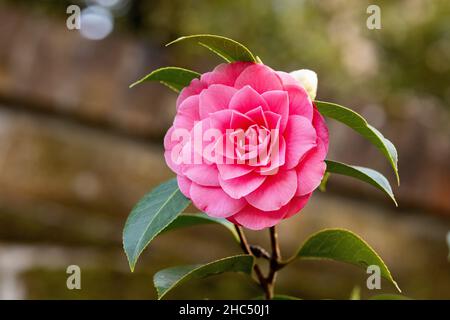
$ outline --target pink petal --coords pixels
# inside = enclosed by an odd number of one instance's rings
[[[290,117],[286,129],[284,133],[284,137],[286,141],[286,161],[285,165],[288,170],[296,166],[297,166],[302,157],[311,149],[316,146],[316,132],[312,125],[310,121],[301,116],[295,115]]]
[[[201,156],[204,162],[208,164],[215,164],[223,162],[223,155],[217,153],[217,149],[219,144],[223,144],[223,134],[219,129],[215,128],[211,128],[205,132],[203,136],[203,139],[201,152]],[[207,120],[209,119],[204,119]]]
[[[297,189],[297,176],[295,170],[289,170],[287,171],[281,171],[274,175],[268,176],[264,183],[256,190],[245,197],[249,204],[263,211],[270,211],[277,210],[288,203],[292,198],[294,196]]]
[[[261,126],[268,127],[267,121],[263,111],[262,107],[258,107],[254,109],[247,112],[245,115],[252,119],[254,122]]]
[[[173,146],[180,142],[176,141],[174,141],[173,136],[174,128],[175,127],[171,126],[166,133],[164,137],[164,147],[166,150],[170,150],[174,147]]]
[[[232,63],[224,63],[219,65],[211,72],[206,73],[201,76],[201,80],[208,85],[217,84],[221,84],[229,86],[234,86],[237,77],[241,74],[243,70],[252,65],[254,63],[246,62],[236,62]]]
[[[177,99],[176,104],[177,109],[185,99],[193,95],[199,95],[201,91],[207,87],[207,85],[198,79],[193,79],[190,84],[190,85],[184,88],[183,89],[180,93]]]
[[[263,211],[249,205],[228,219],[231,219],[236,222],[240,225],[252,230],[260,230],[265,228],[274,226],[280,222],[286,214],[288,207],[289,206],[285,206],[278,210],[272,211]]]
[[[233,142],[234,141],[230,141],[230,136],[229,134],[225,134],[219,138],[215,146],[216,165],[217,164],[225,164],[223,165],[237,164],[237,156],[235,150],[235,146]]]
[[[199,100],[199,114],[201,119],[208,117],[210,113],[213,113],[220,110],[227,109],[231,99],[237,91],[235,88],[228,86],[217,84],[215,84],[206,89],[201,92]]]
[[[170,127],[166,134],[164,138],[164,147],[166,151],[171,150],[176,147],[179,153],[185,144],[189,142],[190,138],[190,131],[184,128],[176,128],[174,126]]]
[[[235,111],[232,114],[230,124],[230,128],[233,129],[242,129],[245,131],[247,128],[255,123],[252,118],[239,112]]]
[[[253,171],[255,169],[246,165],[234,164],[227,164],[219,163],[221,164],[217,164],[217,168],[218,168],[221,179],[225,180],[237,178],[247,174]]]
[[[235,199],[239,199],[247,195],[257,189],[265,181],[266,177],[256,173],[251,172],[243,176],[232,179],[224,180],[219,176],[220,185],[227,194],[231,197]]]
[[[272,69],[265,65],[261,64],[255,64],[250,66],[243,71],[236,80],[235,87],[239,89],[248,85],[258,92],[261,93],[272,90],[279,90],[283,89],[279,76]]]
[[[232,98],[229,105],[229,109],[233,109],[245,114],[247,112],[253,109],[261,106],[265,110],[269,109],[266,102],[251,86],[245,86],[236,93]]]
[[[188,143],[190,138],[189,133],[186,129],[181,128],[176,128],[172,126],[167,132],[164,138],[164,149],[165,147],[164,157],[169,168],[177,174],[181,174],[182,160],[182,153],[184,146]],[[180,132],[180,129],[186,136],[178,135],[177,136],[177,132]]]
[[[230,217],[225,218],[232,223],[239,226],[241,225],[234,219],[234,216],[230,216]]]
[[[285,219],[289,218],[294,215],[298,213],[299,213],[299,211],[305,207],[309,200],[312,194],[313,193],[310,193],[303,196],[297,196],[293,198],[289,204],[289,208],[285,217],[283,218]]]
[[[280,131],[284,132],[288,120],[289,112],[289,98],[288,93],[284,91],[277,90],[273,91],[263,92],[262,96],[266,101],[269,107],[270,111],[271,111],[281,116],[281,120]]]
[[[189,130],[193,128],[195,122],[200,120],[199,111],[199,95],[194,95],[187,98],[179,105],[176,116],[175,115],[174,126],[177,128],[185,128]]]
[[[182,165],[178,163],[175,162],[173,158],[173,151],[171,150],[167,150],[164,152],[164,156],[166,163],[170,169],[178,175],[181,175],[182,173]]]
[[[326,150],[324,144],[320,141],[316,148],[312,149],[300,163],[300,165],[296,168],[297,174],[298,183],[298,187],[296,195],[301,196],[313,192],[320,184],[326,169],[326,165],[324,161],[326,154]]]
[[[189,192],[192,183],[191,180],[190,180],[185,177],[181,175],[178,175],[177,178],[178,185],[181,192],[188,198],[190,198],[190,190]]]
[[[266,135],[265,139],[258,146],[257,153],[258,151],[258,157],[261,162],[257,163],[255,164],[259,166],[264,166],[264,167],[268,165],[270,161],[279,159],[280,151],[282,151],[284,156],[285,150],[283,150],[283,137],[281,137],[278,131],[278,127],[269,131],[271,132],[264,132]],[[259,171],[263,173],[263,170]],[[270,119],[270,117],[267,118]]]
[[[216,112],[209,115],[210,122],[210,126],[217,129],[223,133],[228,129],[230,128],[230,124],[232,116],[232,115],[234,111],[229,109],[225,109],[227,110],[221,110]]]
[[[280,137],[278,148],[278,152],[276,152],[275,148],[272,148],[272,151],[270,155],[270,161],[268,165],[260,168],[258,172],[263,175],[273,175],[277,173],[280,167],[284,165],[285,163],[286,144],[284,138]]]
[[[313,117],[313,105],[311,100],[304,88],[298,85],[287,85],[284,89],[288,92],[289,98],[289,115],[299,115],[304,117],[311,121]]]
[[[200,121],[196,122],[192,130],[190,135],[191,139],[189,142],[193,148],[191,148],[195,154],[192,156],[195,158],[191,158],[193,162],[189,162],[192,163],[198,164],[204,161],[209,162],[209,159],[204,157],[204,152],[208,149],[206,149],[209,144],[211,144],[210,140],[205,138],[211,138],[207,136],[208,130],[212,129],[211,128],[210,120],[208,118]]]
[[[271,111],[265,111],[264,114],[267,124],[267,128],[270,129],[274,129],[278,130],[277,134],[284,132],[284,129],[281,129],[281,123],[283,120],[286,124],[288,120],[288,118],[285,119],[287,120],[282,119],[282,117],[278,114]]]
[[[182,173],[188,178],[199,185],[216,187],[220,186],[219,181],[219,172],[215,164],[211,165],[210,165],[204,163],[200,164],[185,165],[183,166]]]
[[[316,133],[319,139],[321,139],[321,140],[324,145],[326,154],[328,152],[329,140],[329,136],[328,129],[326,125],[326,123],[323,117],[316,108],[314,108],[314,112],[313,119],[312,123],[316,131]]]
[[[221,188],[217,187],[207,187],[201,186],[195,183],[192,183],[190,190],[191,199],[196,207],[210,216],[214,217],[225,218],[230,216],[236,213],[246,206],[246,202],[245,199],[234,199],[227,195]]]
[[[262,141],[258,144],[254,141],[250,144],[248,146],[249,149],[246,154],[245,159],[249,160],[248,165],[256,167],[264,166],[268,164],[270,160],[271,150],[271,145],[268,144],[271,142],[271,136],[265,132],[266,131],[261,130],[260,137],[262,136],[262,133],[266,134]]]

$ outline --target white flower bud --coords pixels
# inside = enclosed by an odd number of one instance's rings
[[[316,96],[318,83],[317,73],[313,71],[308,69],[302,69],[300,70],[294,71],[290,73],[291,76],[298,81],[301,86],[306,90],[309,96],[312,100],[314,100]]]

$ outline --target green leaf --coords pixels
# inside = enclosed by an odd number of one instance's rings
[[[327,167],[326,171],[331,173],[335,173],[355,178],[368,183],[372,185],[385,193],[392,199],[396,206],[398,206],[392,190],[390,185],[387,179],[380,173],[375,170],[368,168],[357,166],[348,165],[343,163],[330,160],[326,160]]]
[[[401,293],[401,291],[384,262],[374,250],[362,239],[350,231],[341,229],[326,229],[313,235],[305,242],[297,253],[296,257],[302,259],[326,259],[344,262],[359,266],[365,269],[371,265],[376,265],[380,268],[381,276],[390,281]]]
[[[137,81],[130,85],[130,88],[147,81],[157,81],[165,85],[176,92],[181,91],[184,87],[188,86],[193,79],[201,77],[199,73],[187,69],[176,67],[165,67],[153,71],[141,79]]]
[[[166,46],[172,45],[172,44],[187,40],[194,41],[210,50],[215,53],[228,62],[240,61],[257,62],[256,58],[250,51],[250,50],[240,43],[234,40],[221,36],[205,34],[200,34],[198,35],[193,35],[181,37],[167,44]]]
[[[189,280],[203,278],[227,272],[242,272],[250,275],[252,271],[254,260],[251,255],[237,255],[215,261],[202,265],[199,264],[195,265],[179,266],[161,270],[154,275],[154,284],[158,295],[158,299],[162,299],[168,292],[177,286]]]
[[[131,270],[133,271],[139,256],[152,239],[164,229],[189,205],[190,201],[180,191],[176,179],[172,179],[162,184],[143,197],[135,206],[129,216],[126,222],[123,233],[123,241],[124,249],[128,259]]]
[[[218,224],[223,226],[229,230],[238,243],[240,241],[239,237],[233,224],[226,219],[210,217],[202,213],[197,214],[184,214],[179,216],[168,226],[162,231],[165,232],[173,230],[180,228],[193,226],[197,225],[212,224]]]
[[[413,300],[410,298],[402,295],[392,294],[379,294],[381,295],[376,295],[369,298],[369,300]]]
[[[398,185],[400,184],[400,178],[399,178],[397,162],[398,162],[398,155],[395,146],[376,129],[369,124],[367,122],[361,115],[350,109],[334,103],[325,102],[316,100],[314,102],[320,113],[325,116],[332,118],[345,124],[356,131],[371,142],[383,153],[390,163],[396,176]]]

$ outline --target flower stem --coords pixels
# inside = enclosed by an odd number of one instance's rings
[[[241,227],[236,225],[235,224],[235,228],[239,237],[241,247],[244,252],[244,253],[252,255],[252,252],[249,245],[246,237]],[[255,263],[253,268],[257,277],[259,283],[262,288],[265,292],[266,297],[267,297],[269,293],[266,289],[266,280],[258,264],[256,263]]]
[[[277,271],[282,268],[281,264],[280,266],[281,256],[276,226],[270,227],[271,258],[270,256],[269,273],[266,279],[269,290],[269,298],[267,299],[272,299],[274,295],[274,290],[276,279]]]
[[[264,292],[266,300],[273,299],[274,295],[274,290],[276,279],[277,271],[284,267],[286,264],[281,261],[281,256],[277,232],[276,227],[271,227],[270,230],[271,254],[269,258],[269,272],[267,277],[264,276],[258,264],[255,262],[254,269],[255,273],[257,277],[259,283]],[[255,255],[249,244],[243,231],[241,227],[235,225],[236,230],[239,237],[242,250],[247,254]]]

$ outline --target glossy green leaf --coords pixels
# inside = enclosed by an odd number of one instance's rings
[[[254,259],[251,255],[238,255],[225,258],[202,265],[200,264],[174,267],[162,270],[158,272],[154,275],[154,284],[157,291],[158,299],[162,299],[166,294],[174,288],[189,280],[203,278],[227,272],[242,272],[250,275],[253,269]]]
[[[381,276],[389,281],[400,291],[399,287],[392,277],[390,272],[384,262],[374,250],[363,240],[358,236],[348,230],[338,229],[326,229],[313,235],[305,242],[297,253],[296,257],[302,259],[326,259],[344,262],[359,266],[366,270],[369,265],[376,265],[380,268]]]
[[[316,100],[314,102],[321,114],[327,117],[332,118],[345,124],[356,131],[371,142],[385,155],[392,167],[396,176],[398,185],[400,182],[397,163],[398,161],[398,155],[395,146],[376,129],[369,124],[367,122],[361,115],[350,109],[334,103],[325,102]]]
[[[392,199],[396,206],[398,206],[392,190],[390,185],[387,179],[380,173],[375,170],[368,168],[357,166],[348,165],[343,163],[330,160],[326,160],[327,167],[326,171],[330,173],[334,173],[344,175],[355,178],[370,184],[388,195]]]
[[[240,43],[234,40],[221,36],[205,34],[198,35],[193,35],[181,37],[167,44],[166,46],[183,41],[194,41],[210,50],[228,62],[240,61],[257,62],[256,58],[250,51],[250,50]]]
[[[135,206],[129,216],[125,225],[123,233],[123,244],[129,263],[131,270],[133,271],[139,256],[152,239],[164,229],[189,205],[190,201],[180,192],[176,179],[172,179],[162,184],[143,197]]]
[[[187,69],[176,67],[165,67],[153,71],[141,79],[130,85],[130,88],[147,81],[156,81],[161,83],[165,85],[176,92],[180,92],[184,87],[188,86],[193,79],[201,77],[199,73]]]
[[[162,231],[164,232],[171,231],[176,229],[198,225],[211,224],[216,224],[221,225],[228,229],[236,240],[238,242],[240,242],[239,237],[234,226],[234,224],[225,219],[211,217],[202,213],[197,214],[184,214],[179,216],[168,226]]]

